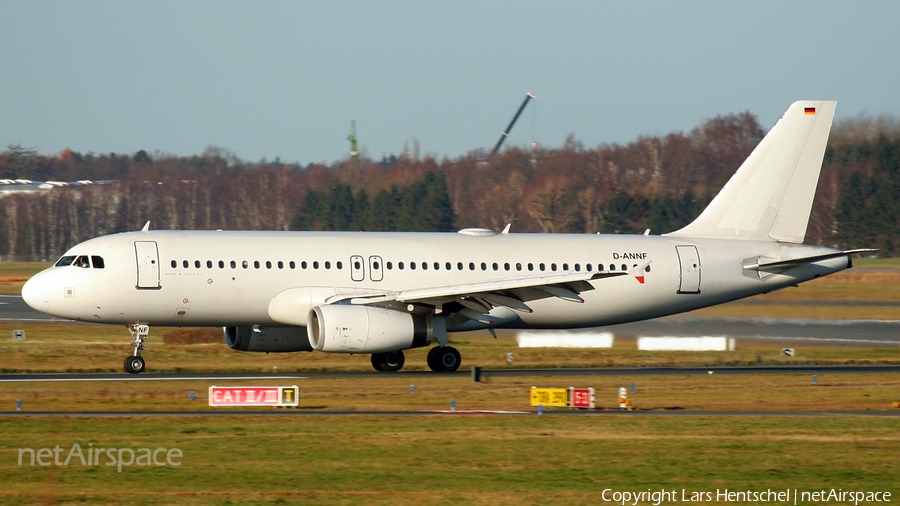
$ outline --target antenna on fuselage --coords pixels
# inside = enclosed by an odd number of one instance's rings
[[[148,220],[143,227],[142,226],[141,232],[148,232],[149,230],[150,225],[150,221]]]

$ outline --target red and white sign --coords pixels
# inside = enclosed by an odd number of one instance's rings
[[[271,387],[267,386],[249,387],[226,387],[210,386],[209,391],[209,406],[227,406],[297,406],[299,402],[299,387],[294,385],[287,387]]]
[[[581,408],[586,408],[593,409],[595,406],[594,388],[576,388],[570,387],[570,407]]]

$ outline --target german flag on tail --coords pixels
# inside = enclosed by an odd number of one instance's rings
[[[816,108],[814,107],[805,107],[804,110],[805,115],[815,115],[816,113]]]

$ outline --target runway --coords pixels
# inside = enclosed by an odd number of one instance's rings
[[[892,348],[900,347],[900,320],[825,320],[750,318],[746,319],[726,318],[703,318],[687,314],[683,314],[650,320],[611,326],[594,330],[612,332],[616,337],[626,338],[664,336],[722,336],[736,339],[739,345],[742,341],[779,343],[786,345],[805,345],[848,347],[869,347]],[[33,310],[19,296],[5,295],[0,297],[0,321],[28,323],[64,323],[86,325],[92,324],[56,318]],[[788,303],[792,305],[838,306],[898,306],[900,303],[889,301],[812,301]],[[768,305],[773,303],[769,301],[746,299],[737,302],[741,304]]]
[[[268,409],[266,410],[179,411],[38,411],[32,412],[0,411],[0,417],[82,417],[86,418],[137,417],[155,416],[160,417],[194,417],[198,416],[227,417],[251,416],[256,417],[337,416],[507,416],[675,416],[745,416],[768,417],[842,417],[855,416],[900,417],[900,410],[880,411],[866,410],[796,411],[759,411],[662,410],[628,411],[604,410],[545,410],[541,415],[534,411],[523,412],[497,411],[339,411],[280,409]]]
[[[631,367],[528,369],[481,369],[481,377],[500,376],[607,376],[706,375],[710,373],[723,375],[772,374],[853,374],[876,373],[900,373],[900,365],[791,365],[785,366],[728,366],[706,367]],[[0,374],[0,383],[31,382],[114,381],[200,381],[261,380],[332,379],[394,378],[455,377],[471,376],[471,370],[460,370],[452,373],[436,373],[429,371],[400,371],[391,373],[377,372],[302,372],[293,374],[251,373],[147,373],[137,375],[122,373],[50,373],[28,374]]]

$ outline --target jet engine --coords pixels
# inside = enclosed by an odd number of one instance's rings
[[[301,327],[224,327],[226,344],[233,350],[259,352],[287,352],[312,351],[305,329]]]
[[[324,305],[311,308],[309,312],[307,329],[309,345],[317,351],[340,353],[382,353],[430,345],[433,333],[427,320],[423,317],[394,310],[362,305]]]

